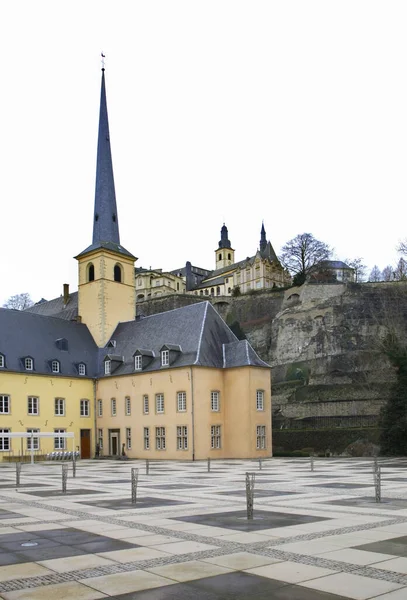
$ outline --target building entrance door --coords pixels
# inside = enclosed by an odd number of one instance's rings
[[[118,456],[120,453],[120,430],[109,430],[109,435],[110,455],[113,456]]]
[[[90,429],[81,429],[80,432],[80,453],[81,459],[89,459],[91,455],[90,454],[90,447],[91,433]]]

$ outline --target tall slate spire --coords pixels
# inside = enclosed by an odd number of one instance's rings
[[[228,238],[228,230],[224,223],[221,230],[221,239],[219,242],[219,248],[231,248],[231,244]]]
[[[110,142],[108,115],[106,98],[105,77],[105,69],[102,68],[101,92],[100,103],[97,157],[95,196],[93,233],[92,245],[108,242],[120,245],[120,240],[117,211],[112,160]]]
[[[263,252],[266,250],[267,245],[266,232],[264,226],[264,221],[262,224],[261,232],[260,247],[260,251]]]

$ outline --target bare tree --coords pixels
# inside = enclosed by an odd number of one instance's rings
[[[394,271],[394,279],[397,281],[403,281],[407,279],[407,261],[402,258],[400,258]]]
[[[324,260],[329,259],[332,253],[331,248],[326,244],[314,238],[312,234],[308,233],[304,233],[298,235],[283,246],[280,257],[282,263],[294,276],[294,283],[301,284],[305,281],[307,274],[314,268]]]
[[[29,293],[21,293],[10,297],[3,305],[3,308],[14,309],[19,310],[23,310],[35,304],[31,298]]]
[[[363,259],[359,257],[352,259],[347,259],[345,260],[346,264],[354,269],[355,275],[355,282],[360,282],[364,281],[365,274],[366,270],[366,265],[363,264]]]
[[[376,265],[375,264],[369,276],[369,281],[372,282],[377,282],[382,281],[382,274],[378,266]]]
[[[386,282],[394,280],[394,270],[392,266],[390,265],[388,265],[383,269],[382,274],[382,280]]]
[[[406,256],[407,256],[407,239],[405,239],[398,244],[397,249],[398,252]]]

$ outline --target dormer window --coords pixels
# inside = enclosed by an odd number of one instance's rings
[[[53,373],[59,373],[60,371],[60,364],[58,360],[53,360],[51,363],[51,369]]]
[[[135,367],[134,365],[135,370],[142,370],[142,356],[140,355],[135,355],[134,359],[135,361]]]
[[[169,350],[162,350],[161,353],[161,366],[168,366],[169,364]]]
[[[104,371],[105,375],[110,375],[111,373],[111,361],[109,360],[105,360],[104,365]]]
[[[78,374],[81,376],[85,376],[86,374],[86,365],[83,363],[79,363],[78,368]]]
[[[3,354],[0,354],[0,368],[5,368],[5,358]]]
[[[25,370],[30,371],[32,371],[34,367],[33,360],[32,358],[26,357],[24,360],[24,364]]]
[[[56,340],[55,344],[58,349],[62,351],[68,351],[68,340],[65,338],[60,338]]]

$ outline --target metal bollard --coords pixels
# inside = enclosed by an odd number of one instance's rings
[[[374,473],[375,491],[375,499],[376,503],[381,503],[381,471],[380,467],[377,467],[377,471]]]
[[[76,461],[75,454],[73,454],[72,463],[72,475],[74,479],[76,476]]]
[[[139,469],[135,468],[131,468],[131,500],[133,504],[135,504],[137,500],[137,485],[138,479]]]
[[[66,494],[67,488],[68,468],[68,464],[63,464],[62,467],[62,492]]]
[[[259,458],[259,470],[262,470],[262,460],[263,459]]]
[[[310,458],[310,469],[312,473],[314,470],[314,458],[312,455]]]
[[[22,464],[21,462],[16,462],[16,486],[20,486],[20,480]]]
[[[211,461],[209,457],[208,456],[207,463],[207,472],[209,473],[211,469]]]
[[[253,473],[251,474],[247,472],[246,475],[246,489],[247,511],[247,519],[252,521],[253,517],[254,492],[255,474]]]
[[[146,471],[146,475],[150,474],[149,473],[149,458],[148,460],[147,458],[145,467]]]
[[[377,471],[379,467],[378,466],[378,461],[377,457],[374,457],[372,469],[373,469],[373,471],[374,475]]]

